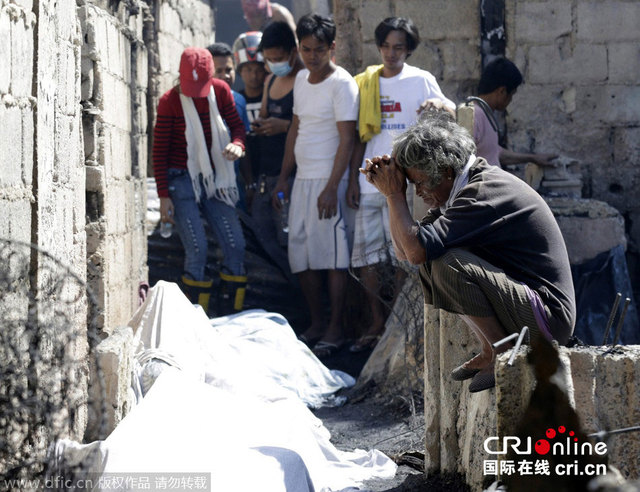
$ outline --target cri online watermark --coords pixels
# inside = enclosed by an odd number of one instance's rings
[[[577,458],[573,463],[560,463],[552,464],[548,458],[552,456],[604,456],[607,452],[607,445],[603,442],[593,443],[586,441],[580,443],[574,431],[567,431],[566,426],[560,426],[556,429],[552,428],[546,429],[545,438],[538,439],[534,444],[532,438],[528,437],[523,440],[517,436],[491,437],[484,440],[484,451],[501,459],[491,459],[484,460],[484,475],[509,475],[517,473],[521,475],[552,475],[565,476],[569,475],[576,476],[580,475],[594,476],[606,474],[607,468],[603,463],[587,463],[582,466]],[[528,458],[509,460],[502,459],[508,452],[521,456],[528,456]]]

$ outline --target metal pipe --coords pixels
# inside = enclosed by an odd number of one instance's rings
[[[620,316],[616,330],[616,331],[612,346],[616,346],[619,340],[620,335],[622,330],[623,324],[630,302],[630,298],[626,298],[625,301],[622,312]]]
[[[517,333],[513,333],[502,339],[498,341],[493,344],[492,345],[493,348],[496,348],[518,337],[520,335]]]
[[[519,335],[510,357],[507,364],[508,366],[512,366],[516,355],[521,345],[525,335],[528,331],[528,327],[524,326],[521,331]]]
[[[605,345],[612,325],[617,311],[622,293],[618,292],[615,299],[606,327],[603,339],[601,345]]]

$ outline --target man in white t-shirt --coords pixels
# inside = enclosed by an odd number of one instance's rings
[[[291,271],[297,274],[310,310],[311,326],[299,337],[311,346],[318,357],[327,357],[337,351],[344,343],[342,321],[350,254],[353,211],[346,205],[347,171],[353,147],[358,109],[358,88],[353,78],[344,69],[332,63],[336,26],[330,18],[316,14],[308,14],[299,20],[296,31],[299,43],[299,52],[306,67],[297,74],[294,86],[293,118],[288,132],[281,173],[273,192],[273,203],[276,208],[280,207],[277,197],[279,190],[289,199],[288,179],[297,165],[295,179],[290,197],[288,252]],[[324,269],[327,271],[331,316],[328,326],[324,321],[322,286]]]
[[[393,137],[402,133],[415,122],[420,112],[426,109],[444,109],[454,114],[455,104],[444,96],[434,76],[427,71],[408,65],[405,61],[419,44],[419,33],[410,19],[392,16],[382,21],[375,29],[375,39],[383,64],[369,67],[356,77],[360,92],[359,132],[351,162],[347,198],[348,205],[356,210],[355,239],[351,262],[352,266],[359,269],[360,277],[365,288],[372,319],[367,331],[350,347],[350,351],[357,352],[373,348],[384,330],[385,318],[382,305],[379,298],[381,269],[380,264],[386,260],[391,260],[395,256],[391,250],[388,209],[386,199],[357,169],[365,167],[363,160],[391,153]],[[404,277],[402,269],[396,271],[396,290]]]

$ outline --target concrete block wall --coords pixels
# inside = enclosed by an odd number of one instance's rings
[[[0,52],[3,62],[0,66],[0,156],[0,209],[4,220],[0,221],[0,238],[30,243],[32,239],[32,209],[37,190],[34,181],[34,176],[36,109],[36,98],[33,92],[34,70],[33,56],[36,16],[30,6],[14,2],[1,2],[0,10]],[[28,299],[14,295],[8,292],[4,296],[0,307],[3,312],[12,311],[17,315],[25,318],[28,307]],[[27,281],[25,269],[8,262],[4,266],[11,270],[5,273]]]
[[[81,438],[89,419],[87,403],[89,367],[86,363],[88,318],[107,334],[125,323],[137,308],[137,284],[147,279],[145,214],[146,210],[146,182],[150,125],[155,107],[149,108],[150,89],[161,66],[176,72],[181,48],[193,44],[205,45],[213,39],[213,3],[191,0],[159,1],[152,7],[159,11],[166,2],[180,15],[178,23],[163,24],[163,33],[179,42],[180,50],[158,50],[156,19],[145,2],[86,2],[82,0],[1,0],[0,5],[0,53],[4,59],[0,69],[0,211],[4,219],[0,225],[0,238],[15,242],[0,244],[2,253],[15,249],[21,257],[14,254],[6,272],[15,284],[0,284],[0,315],[38,325],[28,311],[29,299],[40,299],[44,306],[36,312],[41,317],[62,305],[45,289],[65,276],[88,284],[97,303],[89,313],[83,286],[65,287],[59,293],[76,300],[63,313],[73,340],[67,347],[78,367],[73,386],[84,394],[84,408],[73,408],[67,434],[73,438]],[[17,242],[34,245],[51,253],[50,257]]]
[[[449,376],[452,369],[469,358],[478,347],[465,324],[455,315],[441,311],[437,314],[430,314],[431,307],[425,307],[425,394],[425,468],[427,473],[450,472],[463,474],[473,490],[481,490],[497,478],[484,473],[484,460],[496,459],[484,451],[483,442],[490,437],[513,436],[529,404],[536,381],[533,371],[527,360],[526,347],[518,353],[513,366],[507,365],[511,350],[499,356],[496,366],[496,389],[473,394],[468,391],[469,382],[454,382]],[[640,388],[638,368],[640,361],[640,346],[626,346],[607,352],[608,347],[593,347],[561,348],[559,355],[564,368],[560,377],[553,382],[562,381],[570,404],[577,413],[584,432],[589,434],[604,430],[614,430],[635,426],[640,416],[640,410],[637,404]],[[637,459],[640,448],[640,439],[636,432],[611,436],[607,441],[609,463],[619,469],[623,477],[634,480],[640,477],[640,464]]]
[[[84,147],[86,170],[88,280],[98,299],[97,314],[105,331],[109,333],[117,326],[125,323],[136,309],[138,284],[147,278],[146,255],[145,208],[148,131],[146,100],[148,64],[147,51],[143,41],[143,17],[149,13],[143,4],[121,4],[117,12],[110,12],[88,3],[77,7],[83,37],[81,69]]]
[[[585,186],[583,196],[607,202],[623,213],[630,241],[628,253],[637,258],[640,244],[640,203],[637,198],[637,189],[640,182],[640,83],[640,31],[637,27],[640,20],[640,3],[633,0],[528,0],[524,1],[506,0],[507,54],[521,69],[525,80],[509,108],[508,124],[510,145],[516,150],[557,152],[575,158],[581,162]],[[632,278],[639,279],[638,260],[630,262]]]

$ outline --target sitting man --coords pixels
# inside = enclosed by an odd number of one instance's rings
[[[476,148],[471,136],[445,112],[429,112],[424,118],[394,140],[392,156],[381,156],[367,161],[366,168],[361,170],[387,199],[392,237],[397,257],[420,265],[420,276],[426,303],[459,315],[480,341],[481,353],[453,370],[451,377],[457,380],[472,379],[469,390],[474,393],[495,386],[494,367],[496,353],[507,349],[506,344],[495,350],[492,344],[527,325],[532,337],[543,336],[565,344],[572,333],[575,322],[575,297],[567,251],[561,232],[546,202],[522,180],[474,155]],[[405,199],[406,179],[415,184],[416,192],[431,209],[419,224],[413,220]]]

